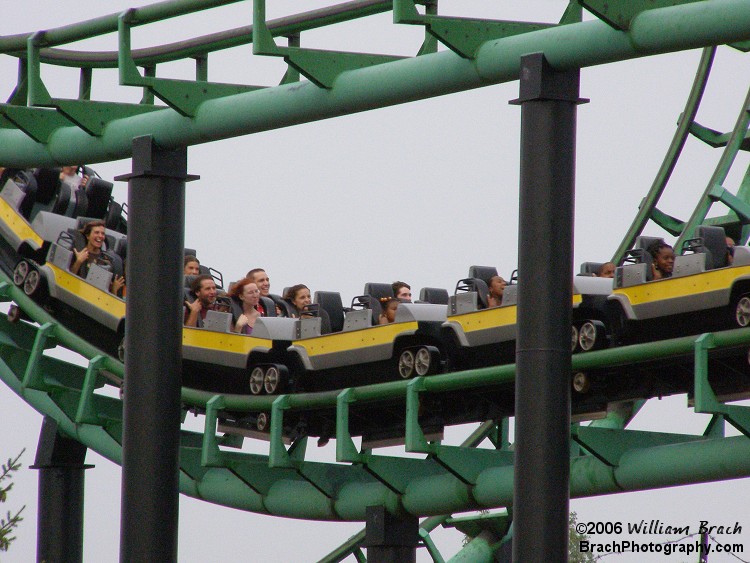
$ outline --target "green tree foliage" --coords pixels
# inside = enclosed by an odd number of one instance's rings
[[[579,550],[580,541],[589,539],[587,534],[581,534],[576,531],[577,519],[577,512],[570,512],[569,517],[569,533],[568,556],[569,563],[593,563],[595,560],[594,556],[590,553],[581,553]]]
[[[23,519],[20,515],[26,506],[22,506],[14,515],[9,510],[5,518],[0,517],[0,552],[9,550],[10,545],[15,538],[12,534],[13,531]],[[19,461],[23,451],[14,459],[8,459],[7,464],[3,464],[0,470],[0,503],[6,502],[8,492],[12,489],[13,483],[11,482],[3,486],[3,481],[12,479],[12,473],[19,470],[22,464]]]

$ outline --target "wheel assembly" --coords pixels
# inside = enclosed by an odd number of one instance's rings
[[[17,305],[13,304],[8,308],[7,318],[9,322],[14,323],[18,322],[20,319],[22,314],[21,309]]]
[[[582,351],[588,351],[602,347],[604,336],[604,328],[601,322],[595,321],[585,321],[580,327],[578,332],[579,332],[578,342]]]
[[[750,325],[750,296],[744,295],[739,298],[736,304],[734,313],[736,325],[743,328]]]
[[[587,374],[583,372],[577,372],[573,377],[572,384],[574,390],[578,393],[586,393],[590,388],[590,380]]]
[[[39,271],[35,269],[31,269],[28,273],[23,284],[23,290],[25,294],[29,296],[33,296],[39,289],[41,285],[42,281]]]
[[[418,348],[414,356],[414,370],[418,376],[424,376],[433,374],[438,370],[440,363],[440,354],[437,348],[430,346],[425,346]]]
[[[15,285],[19,287],[23,285],[25,281],[29,271],[29,265],[27,261],[21,260],[16,266],[13,272],[13,281]]]
[[[263,387],[266,393],[270,395],[274,394],[278,391],[281,381],[281,377],[279,369],[275,366],[271,366],[266,369],[265,374],[263,380]]]
[[[401,378],[408,379],[413,375],[415,366],[415,358],[413,350],[406,349],[401,352],[398,362],[398,372]]]
[[[570,328],[572,328],[571,341],[571,352],[575,352],[576,349],[578,345],[579,333],[578,328],[574,325]]]
[[[257,430],[262,432],[267,429],[270,421],[270,416],[265,413],[258,413],[256,420],[256,426]]]
[[[255,367],[251,372],[249,380],[249,385],[251,394],[258,395],[262,393],[264,384],[264,372],[263,368],[259,367]]]
[[[125,338],[123,337],[120,341],[120,342],[117,349],[118,358],[121,362],[125,363]]]

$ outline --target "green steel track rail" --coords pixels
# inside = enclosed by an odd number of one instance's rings
[[[325,393],[266,397],[225,396],[183,389],[184,413],[196,408],[205,412],[205,432],[181,431],[181,492],[211,502],[259,513],[318,520],[364,520],[366,505],[383,505],[395,513],[429,516],[482,508],[509,506],[512,502],[513,453],[507,449],[474,449],[427,442],[417,420],[419,394],[469,389],[513,380],[515,366],[509,365]],[[572,427],[572,437],[585,448],[571,457],[571,496],[578,497],[750,476],[750,408],[720,403],[707,383],[707,351],[712,348],[750,347],[750,330],[740,330],[574,355],[574,370],[601,368],[610,365],[693,354],[697,357],[695,409],[729,421],[746,435],[729,438],[714,434],[702,436],[629,431],[610,427]],[[11,323],[0,315],[0,378],[36,410],[57,420],[61,431],[118,464],[121,460],[122,402],[95,392],[108,381],[122,376],[124,367],[66,330],[0,274],[0,290],[5,301],[15,301],[37,324],[23,322]],[[347,426],[348,410],[354,402],[403,400],[407,417],[406,451],[425,454],[421,459],[392,457],[356,450]],[[304,438],[287,448],[281,434],[282,417],[287,410],[325,408],[336,409],[336,464],[306,461]],[[226,446],[237,445],[235,437],[216,436],[217,417],[224,407],[237,411],[272,409],[272,422],[268,455],[246,454]],[[59,344],[87,358],[87,367],[80,367],[44,355],[44,350]],[[667,462],[671,469],[667,474],[661,470]],[[722,458],[721,465],[710,462]],[[438,488],[445,494],[433,495]]]
[[[208,38],[204,44],[185,45],[138,54],[130,50],[130,27],[226,3],[220,2],[199,3],[194,0],[164,3],[127,11],[116,17],[118,42],[117,59],[121,86],[147,90],[140,105],[89,101],[92,62],[74,62],[73,56],[61,52],[55,62],[82,67],[79,99],[57,99],[49,94],[40,76],[41,61],[53,62],[47,44],[57,45],[114,31],[114,15],[72,26],[29,35],[0,38],[0,53],[19,57],[19,84],[8,102],[0,105],[0,162],[15,167],[43,166],[82,161],[92,163],[130,157],[132,138],[151,134],[157,144],[167,149],[209,142],[443,95],[518,79],[520,55],[531,52],[543,52],[553,66],[561,70],[592,66],[657,54],[750,40],[750,10],[744,0],[717,0],[669,6],[673,1],[649,3],[658,8],[645,10],[642,3],[610,2],[605,20],[563,24],[524,32],[495,26],[477,48],[453,45],[451,50],[398,59],[377,55],[306,50],[298,47],[273,48],[273,33],[295,35],[296,30],[369,15],[385,8],[383,3],[352,3],[337,16],[299,17],[296,23],[270,30],[270,23],[258,21],[239,35],[252,40],[257,53],[284,57],[292,72],[301,69],[311,81],[266,87],[209,83],[205,55],[213,49],[227,48],[240,39]],[[187,54],[196,59],[196,80],[171,81],[155,77],[155,62]],[[436,29],[447,22],[427,18],[417,23]],[[153,94],[163,99],[168,106],[153,106]],[[592,0],[581,2],[601,16]],[[144,75],[139,74],[138,63],[145,66]],[[182,105],[180,95],[190,101]]]

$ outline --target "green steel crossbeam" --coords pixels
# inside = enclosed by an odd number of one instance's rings
[[[517,79],[520,55],[535,51],[544,52],[551,65],[558,69],[579,68],[650,55],[750,39],[750,11],[743,0],[715,0],[642,12],[633,20],[628,32],[618,31],[599,21],[576,23],[488,41],[479,48],[473,60],[464,59],[452,52],[440,52],[343,72],[336,79],[332,89],[322,89],[312,83],[279,86],[203,101],[191,119],[175,111],[158,111],[111,121],[99,137],[94,138],[76,126],[60,126],[47,135],[46,144],[41,144],[19,130],[0,129],[0,161],[16,167],[45,166],[84,160],[91,163],[129,157],[132,138],[148,134],[161,146],[167,149],[213,141],[442,95]]]

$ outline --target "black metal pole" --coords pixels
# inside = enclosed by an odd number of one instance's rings
[[[367,563],[416,563],[416,549],[419,542],[419,523],[417,518],[410,516],[400,517],[392,515],[382,506],[367,506],[366,511],[366,518],[365,539],[362,545],[367,548]]]
[[[32,468],[39,470],[38,482],[39,486],[37,536],[37,561],[42,562],[79,563],[83,560],[83,529],[85,469],[91,467],[84,464],[87,448],[83,445],[58,433],[57,423],[49,417],[44,417],[35,462]]]
[[[151,136],[133,139],[132,173],[116,178],[129,181],[127,284],[123,433],[122,490],[120,562],[125,563],[176,562],[179,506],[178,458],[181,410],[182,258],[184,244],[185,186],[187,176],[187,148],[167,152],[155,145]]]
[[[569,484],[569,429],[570,423],[571,321],[576,106],[579,102],[579,71],[558,72],[551,68],[542,53],[521,57],[520,98],[514,102],[522,106],[519,224],[519,261],[517,359],[515,411],[515,452],[513,518],[514,522],[513,561],[526,562],[567,561]]]

